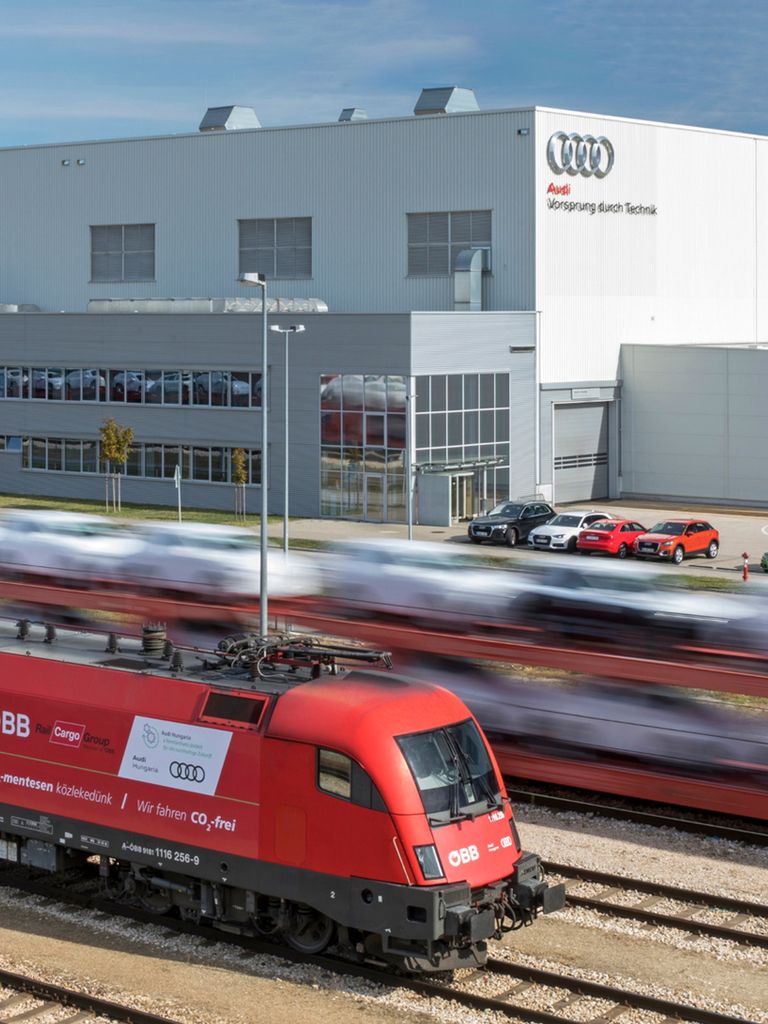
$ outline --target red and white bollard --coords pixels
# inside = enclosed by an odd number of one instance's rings
[[[742,577],[743,581],[747,581],[749,577],[749,556],[747,552],[742,553],[743,564]]]

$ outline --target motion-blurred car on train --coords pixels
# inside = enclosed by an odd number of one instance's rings
[[[145,521],[136,525],[133,532],[140,545],[133,559],[118,568],[121,576],[153,589],[191,596],[199,595],[204,598],[245,597],[258,595],[260,583],[260,538],[248,529],[214,524],[158,522]],[[305,555],[293,554],[286,559],[283,552],[275,549],[269,552],[268,563],[269,592],[276,596],[295,596],[315,592],[319,585],[314,565]]]
[[[100,516],[54,511],[10,511],[0,518],[0,576],[24,576],[63,586],[124,585],[126,589],[184,596],[188,599],[220,600],[258,597],[260,587],[260,541],[249,529],[197,523],[142,522],[128,528]],[[269,552],[269,591],[276,596],[294,596],[317,592],[320,584],[314,562],[300,554],[291,554],[287,561],[281,550]]]
[[[115,523],[101,516],[50,510],[16,510],[5,512],[0,519],[0,574],[24,575],[51,580],[70,586],[110,573],[117,567],[130,564],[142,545],[139,539]]]
[[[673,649],[696,645],[708,649],[735,650],[757,654],[768,654],[768,635],[764,629],[768,608],[764,596],[699,592],[666,587],[656,574],[645,567],[605,562],[587,563],[582,561],[541,565],[528,575],[524,591],[509,605],[512,622],[526,627],[539,626],[547,636],[573,641],[596,642],[639,652],[671,654]]]
[[[462,629],[474,624],[487,623],[502,626],[509,622],[508,605],[520,592],[523,579],[508,571],[482,567],[473,559],[442,545],[426,542],[391,540],[373,540],[341,543],[335,546],[325,565],[325,593],[349,612],[361,617],[393,616],[415,623]]]
[[[747,712],[722,700],[701,699],[687,690],[650,684],[581,679],[566,682],[524,679],[499,674],[458,659],[427,656],[413,659],[401,667],[404,674],[419,679],[428,679],[451,690],[465,702],[493,742],[510,742],[540,754],[567,759],[628,761],[685,774],[743,776],[768,788],[768,716],[758,710]]]

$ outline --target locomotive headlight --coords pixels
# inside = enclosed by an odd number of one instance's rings
[[[432,880],[444,877],[444,872],[435,846],[431,844],[429,845],[415,846],[414,849],[420,867],[425,880]]]

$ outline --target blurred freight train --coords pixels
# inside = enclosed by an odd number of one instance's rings
[[[308,637],[269,641],[246,635],[226,638],[211,652],[173,650],[158,629],[146,630],[141,643],[97,634],[20,630],[0,620],[0,699],[3,727],[0,737],[0,859],[54,872],[99,856],[101,881],[111,896],[193,921],[206,920],[232,931],[273,936],[306,953],[317,953],[335,941],[349,954],[389,961],[417,972],[483,964],[489,940],[564,905],[563,886],[547,886],[538,856],[523,852],[498,768],[485,738],[464,704],[447,690],[379,672],[342,672],[344,662],[389,662],[384,653],[332,646]]]
[[[276,548],[269,555],[270,594],[285,599],[311,597],[319,614],[398,623],[453,634],[483,631],[544,646],[586,646],[635,655],[687,660],[712,657],[768,664],[768,602],[765,596],[704,593],[669,587],[650,567],[552,557],[524,568],[488,567],[455,545],[394,540],[365,540],[339,544],[324,554],[291,553],[287,560]],[[0,518],[0,578],[41,581],[90,593],[77,599],[78,607],[97,608],[100,588],[116,588],[135,594],[138,609],[143,595],[161,595],[178,601],[180,619],[186,606],[211,604],[253,606],[258,599],[260,570],[259,537],[249,529],[195,523],[143,522],[128,527],[99,516],[31,511],[7,513]]]
[[[573,761],[606,762],[632,764],[691,777],[742,780],[768,789],[768,711],[746,711],[720,700],[704,699],[689,691],[646,683],[623,683],[610,680],[578,678],[570,682],[532,681],[491,672],[461,659],[429,657],[409,660],[402,670],[412,678],[428,678],[451,690],[466,703],[492,740],[509,741],[532,752]]]

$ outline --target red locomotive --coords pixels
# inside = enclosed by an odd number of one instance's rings
[[[310,639],[270,644],[252,637],[230,638],[213,654],[181,652],[149,632],[142,641],[92,635],[43,633],[23,620],[0,637],[0,857],[51,872],[98,854],[102,878],[111,895],[252,933],[275,935],[301,951],[318,952],[334,941],[361,956],[378,957],[413,970],[440,970],[484,962],[488,939],[564,905],[564,887],[546,885],[538,856],[523,852],[495,759],[467,706],[447,691],[376,671],[339,674],[336,657],[374,659],[375,653],[330,648]]]

